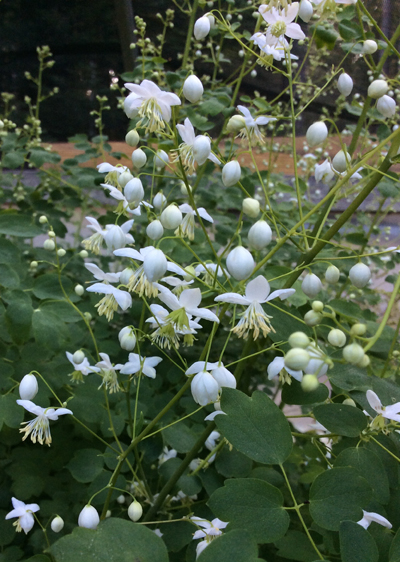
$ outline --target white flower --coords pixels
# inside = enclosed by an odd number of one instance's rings
[[[212,154],[210,140],[203,135],[195,135],[194,128],[188,117],[186,118],[183,125],[178,123],[177,127],[178,131],[183,141],[179,146],[177,150],[171,152],[172,162],[177,162],[180,158],[185,169],[189,174],[193,174],[195,170],[194,166],[195,162],[204,163],[207,158],[217,164],[221,162]],[[197,156],[201,154],[200,162],[195,156],[194,149],[194,145],[196,141],[199,141],[196,146],[198,154]],[[207,138],[207,142],[203,140]]]
[[[12,504],[14,509],[7,514],[5,518],[7,520],[13,518],[18,518],[18,520],[12,524],[16,527],[16,531],[19,532],[24,531],[26,535],[32,528],[34,524],[34,518],[33,513],[37,512],[40,509],[38,504],[27,504],[13,497],[12,500]]]
[[[87,228],[95,232],[88,238],[83,240],[82,244],[86,250],[89,250],[96,254],[99,254],[104,238],[105,231],[104,230],[95,218],[91,217],[85,217],[89,224]]]
[[[254,259],[249,251],[242,246],[238,246],[230,251],[227,257],[226,262],[227,268],[229,272],[236,280],[241,281],[248,278],[251,274],[254,269],[255,265]]]
[[[85,263],[84,266],[85,264],[86,269],[92,273],[95,278],[96,279],[100,281],[106,281],[104,282],[111,283],[118,282],[120,277],[121,273],[106,273],[101,270],[97,265],[90,263]]]
[[[236,388],[236,379],[230,371],[224,367],[222,362],[216,363],[197,361],[188,368],[185,373],[188,376],[195,375],[192,380],[191,385],[191,391],[195,402],[203,406],[217,401],[220,390],[224,387]]]
[[[181,223],[175,231],[174,234],[182,237],[186,237],[190,240],[194,240],[194,221],[196,216],[199,215],[203,219],[213,223],[213,219],[212,218],[203,207],[197,208],[197,212],[188,204],[183,204],[179,206],[179,210],[186,215]]]
[[[245,296],[240,295],[236,293],[226,293],[215,298],[215,302],[224,302],[243,305],[248,307],[243,314],[238,324],[231,330],[240,337],[247,338],[251,330],[253,330],[253,338],[257,339],[261,330],[265,338],[271,330],[275,332],[270,323],[270,318],[260,305],[278,297],[283,300],[295,293],[295,289],[282,289],[274,291],[270,295],[270,287],[268,281],[261,275],[249,282],[246,287]]]
[[[150,308],[154,316],[145,321],[149,322],[154,330],[156,331],[151,334],[151,339],[161,347],[171,349],[171,347],[179,348],[180,344],[180,336],[184,335],[184,345],[192,345],[194,340],[193,336],[197,333],[195,329],[201,329],[202,326],[189,318],[189,328],[180,329],[174,323],[169,320],[169,314],[168,310],[161,306],[153,303]]]
[[[376,413],[384,418],[398,422],[400,422],[400,401],[392,405],[383,406],[379,398],[375,392],[371,390],[367,390],[366,397],[370,406]],[[365,415],[369,415],[368,412],[364,411]]]
[[[260,6],[258,11],[269,26],[268,27],[268,31],[273,37],[280,38],[285,35],[290,38],[300,40],[305,38],[305,35],[301,29],[300,25],[292,22],[297,16],[299,9],[299,2],[294,2],[282,11],[274,7],[269,8],[269,5],[263,4]]]
[[[222,534],[221,528],[222,530],[229,524],[226,522],[224,522],[217,518],[213,519],[211,522],[192,515],[191,520],[199,527],[201,527],[201,530],[196,531],[193,536],[193,541],[202,538],[203,540],[197,545],[196,550],[196,559],[204,549],[209,545],[211,541],[215,539]]]
[[[201,302],[201,292],[199,288],[193,289],[187,289],[182,292],[179,298],[168,289],[156,283],[155,285],[160,290],[159,299],[173,311],[169,315],[169,319],[177,325],[178,329],[189,328],[189,321],[192,317],[192,316],[219,323],[218,317],[212,312],[205,308],[198,308],[198,306]]]
[[[104,385],[108,389],[110,393],[117,392],[121,389],[120,388],[116,371],[121,369],[123,366],[122,364],[118,364],[113,366],[111,362],[108,354],[104,353],[99,353],[102,360],[96,363],[95,367],[96,367],[103,379],[102,383],[99,388]]]
[[[150,203],[143,201],[135,201],[134,203],[130,203],[120,189],[114,187],[107,184],[101,184],[101,186],[109,191],[109,195],[118,201],[119,201],[119,205],[117,207],[115,212],[118,213],[126,212],[133,215],[140,216],[141,214],[141,205],[152,209],[152,205]]]
[[[384,117],[389,118],[393,117],[395,114],[396,108],[396,104],[394,99],[389,96],[385,95],[384,95],[378,99],[377,104],[377,109]]]
[[[132,306],[132,296],[126,291],[121,290],[111,285],[104,283],[96,283],[86,289],[89,292],[93,292],[106,295],[95,305],[98,309],[99,316],[105,315],[108,321],[111,321],[119,305],[122,310],[126,310]]]
[[[72,411],[66,408],[42,408],[36,405],[32,402],[28,400],[16,400],[17,404],[21,406],[29,412],[38,416],[29,422],[22,422],[22,425],[26,425],[26,427],[20,429],[20,432],[25,433],[23,441],[30,435],[33,443],[36,443],[36,439],[42,446],[44,441],[49,447],[52,441],[49,424],[49,420],[57,420],[60,415],[72,414]]]
[[[131,92],[124,101],[124,109],[129,119],[137,115],[141,118],[136,127],[146,126],[146,133],[159,131],[165,129],[165,122],[169,122],[171,118],[171,106],[182,104],[179,98],[176,94],[163,91],[153,82],[148,80],[143,80],[140,85],[129,83],[124,85]]]
[[[186,99],[192,103],[195,103],[199,101],[203,95],[204,89],[202,84],[198,77],[194,75],[190,75],[184,82],[182,92]]]
[[[156,356],[152,357],[142,357],[135,353],[130,353],[128,358],[128,362],[120,368],[120,374],[130,374],[142,373],[148,377],[154,379],[156,376],[156,372],[155,368],[162,360],[162,358]]]
[[[204,274],[204,279],[206,283],[210,285],[213,284],[217,276],[218,277],[225,276],[227,279],[230,278],[230,274],[219,265],[211,263],[205,263],[204,265],[200,264],[196,266],[195,271],[196,275]]]
[[[32,400],[36,395],[38,391],[38,383],[35,375],[31,374],[26,374],[22,379],[19,385],[19,390],[20,398],[26,400]]]
[[[104,239],[106,243],[107,247],[110,251],[121,248],[129,244],[134,243],[134,237],[128,232],[132,227],[134,220],[132,219],[120,226],[116,225],[107,225],[104,234]]]
[[[121,174],[128,172],[129,174],[129,168],[125,166],[120,165],[114,166],[105,162],[98,165],[97,164],[97,168],[99,173],[106,173],[105,182],[114,185],[118,185],[118,180]]]
[[[205,442],[205,446],[208,450],[212,451],[216,447],[217,443],[216,442],[221,436],[219,432],[217,431],[212,431],[208,437]]]
[[[196,20],[194,27],[194,33],[195,39],[199,41],[200,40],[204,39],[209,33],[211,28],[211,23],[214,18],[212,15],[209,16],[205,15],[200,18]]]
[[[297,371],[289,368],[285,365],[283,357],[276,357],[268,366],[267,371],[268,375],[268,379],[271,380],[278,375],[282,376],[283,381],[289,384],[291,383],[290,377],[286,377],[282,371],[284,370],[290,375],[298,381],[301,382],[303,377],[303,373],[301,370]]]
[[[317,121],[311,125],[307,130],[306,135],[306,139],[309,146],[313,147],[325,141],[328,135],[328,129],[326,125],[323,121]]]
[[[378,514],[379,513],[369,512],[363,510],[363,518],[356,523],[360,525],[365,529],[369,529],[368,528],[372,522],[378,523],[378,524],[390,529],[392,528],[392,524],[384,517]]]
[[[327,159],[321,164],[316,164],[314,173],[316,182],[321,182],[325,184],[329,184],[332,179],[334,178],[335,174],[329,161]]]
[[[95,530],[100,522],[100,518],[98,513],[96,509],[90,505],[86,505],[81,511],[78,518],[78,526],[81,527],[90,529]]]
[[[75,374],[72,375],[73,380],[82,380],[82,375],[86,376],[90,373],[97,372],[100,370],[96,367],[92,367],[86,357],[84,357],[83,361],[77,364],[74,360],[74,355],[66,350],[67,359],[71,362],[72,366],[73,364]]]
[[[158,461],[159,466],[168,460],[177,456],[177,451],[174,449],[168,449],[168,447],[164,447],[162,452],[160,456],[159,454]]]
[[[241,130],[238,136],[242,137],[246,137],[251,143],[264,143],[264,137],[260,131],[257,125],[267,125],[270,121],[274,121],[277,119],[273,118],[264,116],[260,116],[254,119],[249,110],[249,109],[242,105],[238,105],[237,108],[244,116],[245,122],[245,128],[241,129]]]

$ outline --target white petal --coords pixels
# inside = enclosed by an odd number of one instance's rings
[[[282,357],[275,357],[273,361],[268,365],[267,371],[268,375],[268,379],[270,380],[279,374],[282,369],[285,368],[284,362],[284,358]]]
[[[247,284],[245,293],[248,300],[251,302],[255,301],[260,303],[265,302],[270,292],[270,287],[268,281],[261,275],[260,275],[251,281]]]
[[[201,300],[201,290],[198,288],[194,289],[187,289],[182,292],[179,300],[180,306],[186,309],[192,308],[190,309],[196,308],[200,304]]]
[[[379,414],[383,413],[382,412],[383,407],[381,402],[379,398],[375,392],[371,390],[367,390],[366,397],[372,409],[373,409]]]
[[[281,289],[275,291],[269,295],[270,296],[266,299],[266,303],[278,297],[281,299],[279,300],[284,300],[294,294],[297,291],[294,289]]]
[[[216,302],[223,302],[235,304],[240,304],[245,306],[249,306],[252,302],[247,298],[243,296],[236,293],[225,293],[225,294],[217,296],[214,300]]]
[[[18,399],[19,400],[16,400],[17,404],[21,406],[29,412],[37,416],[42,415],[45,411],[45,409],[38,406],[31,401],[27,400],[22,400]]]

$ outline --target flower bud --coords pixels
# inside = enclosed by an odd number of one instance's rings
[[[79,364],[80,364],[84,361],[85,357],[85,355],[83,351],[81,350],[77,350],[73,355],[73,359],[74,363]]]
[[[214,402],[218,399],[219,387],[218,383],[210,373],[205,371],[203,371],[196,374],[193,378],[191,382],[191,390],[194,401],[202,406],[204,406],[212,402]]]
[[[364,353],[363,359],[362,357],[361,361],[356,365],[362,368],[365,368],[369,366],[371,362],[369,356],[365,354]]]
[[[306,133],[306,139],[309,146],[313,147],[325,141],[328,135],[328,129],[326,125],[323,121],[319,121],[312,124],[308,129]]]
[[[135,272],[133,269],[129,268],[125,268],[121,273],[119,280],[122,285],[126,285],[128,284],[130,279]]]
[[[393,117],[395,114],[396,108],[396,104],[394,99],[389,96],[385,95],[384,95],[378,99],[376,107],[377,109],[384,117],[389,118]]]
[[[251,218],[255,218],[259,215],[260,211],[260,205],[259,201],[253,198],[245,198],[242,203],[242,209],[244,214]]]
[[[43,243],[43,247],[45,250],[52,251],[55,249],[55,243],[52,239],[48,239]]]
[[[117,225],[108,225],[104,235],[104,239],[106,243],[108,249],[111,251],[122,248],[126,245],[126,233],[122,229],[122,228]]]
[[[316,375],[312,374],[305,374],[302,379],[301,384],[302,389],[306,392],[311,392],[317,389],[319,385],[318,377]]]
[[[230,187],[236,184],[240,180],[241,176],[241,169],[240,165],[237,160],[233,160],[224,165],[222,172],[222,181],[225,187]]]
[[[36,261],[32,261],[30,262],[30,266],[32,269],[36,269],[38,266],[38,262]]]
[[[271,242],[272,236],[272,231],[270,227],[265,220],[259,220],[249,229],[248,238],[249,243],[253,248],[257,250],[261,250]]]
[[[82,250],[79,252],[79,256],[83,259],[87,258],[89,254],[88,253],[86,250]]]
[[[130,207],[133,208],[137,207],[144,197],[144,189],[141,180],[138,178],[134,178],[127,182],[124,188],[124,195],[129,204]]]
[[[384,95],[388,92],[389,88],[389,87],[386,81],[384,80],[378,79],[380,80],[375,80],[369,85],[367,93],[368,93],[368,96],[374,99],[377,99]]]
[[[135,168],[141,168],[145,165],[147,161],[147,157],[144,151],[140,148],[138,148],[132,152],[132,162]]]
[[[310,310],[305,314],[304,319],[305,322],[307,326],[312,327],[313,327],[319,324],[323,318],[321,314],[316,312],[312,310]]]
[[[51,522],[51,528],[53,532],[57,533],[61,531],[63,529],[64,525],[64,521],[60,516],[56,516]]]
[[[343,400],[342,404],[354,407],[356,407],[356,404],[353,399],[349,398],[345,398],[347,399]]]
[[[246,279],[250,276],[255,267],[255,263],[253,258],[250,252],[242,246],[239,246],[230,251],[227,257],[226,261],[226,265],[229,273],[238,281]]]
[[[124,188],[128,182],[132,180],[133,179],[133,175],[128,171],[126,171],[124,172],[118,176],[118,185],[122,188]]]
[[[373,40],[365,40],[363,44],[363,53],[366,54],[372,54],[376,52],[378,48],[378,47],[377,43]]]
[[[204,89],[202,84],[198,77],[194,75],[190,75],[185,81],[183,85],[183,94],[186,99],[192,103],[195,103],[199,101],[203,95]]]
[[[325,273],[325,280],[330,284],[336,284],[338,281],[340,277],[340,271],[336,266],[332,265],[330,265],[327,269]]]
[[[183,279],[186,281],[190,281],[196,278],[197,276],[195,268],[192,266],[187,266],[184,268]]]
[[[163,150],[159,149],[156,153],[154,160],[155,166],[157,169],[164,168],[169,162],[169,158],[167,153]]]
[[[310,355],[305,349],[301,348],[292,348],[287,353],[284,358],[284,362],[285,366],[296,371],[303,370],[308,364],[310,360]]]
[[[351,158],[350,154],[346,151],[340,150],[334,157],[332,161],[332,165],[335,170],[341,173],[346,171],[348,164],[350,164]]]
[[[84,287],[82,285],[78,284],[77,284],[74,289],[75,294],[78,296],[82,296],[84,293]]]
[[[127,133],[125,137],[125,141],[129,146],[134,148],[138,145],[140,138],[138,133],[136,129],[132,129]]]
[[[198,135],[195,139],[193,146],[193,156],[195,161],[200,165],[204,164],[209,156],[211,152],[211,143],[209,137],[202,135]]]
[[[139,520],[142,516],[143,512],[143,509],[140,503],[135,500],[134,500],[130,505],[128,509],[128,515],[131,520],[135,522]]]
[[[128,325],[120,330],[118,337],[120,344],[121,348],[127,351],[131,351],[135,348],[136,342],[136,337],[133,328]]]
[[[245,127],[245,120],[243,116],[239,115],[233,115],[229,120],[227,126],[227,132],[232,133],[237,133],[242,129]]]
[[[163,276],[167,270],[168,263],[166,258],[163,252],[158,249],[154,249],[147,254],[144,258],[143,263],[143,268],[147,278],[150,282],[154,282],[159,280]]]
[[[316,312],[322,312],[324,308],[324,305],[322,301],[315,300],[317,301],[313,301],[311,307],[312,305],[312,310]]]
[[[345,345],[346,341],[346,336],[342,330],[338,329],[333,329],[329,332],[328,336],[328,340],[330,344],[336,347],[342,347]]]
[[[153,221],[147,226],[146,231],[147,236],[152,240],[156,240],[160,239],[163,235],[164,231],[164,229],[160,221],[158,220],[154,220],[156,221]]]
[[[26,374],[22,379],[19,386],[19,395],[22,400],[32,400],[36,395],[38,391],[38,383],[35,375],[31,374]]]
[[[62,248],[61,248],[57,250],[57,255],[60,257],[64,257],[66,254],[66,250]]]
[[[349,273],[349,277],[354,286],[358,288],[362,288],[366,286],[369,281],[371,277],[371,272],[368,266],[362,263],[358,263],[350,269]]]
[[[352,343],[343,348],[343,356],[346,361],[352,364],[357,364],[363,359],[364,355],[364,351],[362,347],[358,344],[354,343]]]
[[[319,278],[314,274],[308,273],[305,277],[302,283],[302,289],[306,296],[313,299],[320,292],[322,288],[322,284]]]
[[[121,504],[121,505],[125,503],[126,499],[124,495],[123,494],[119,495],[116,499],[117,503]]]
[[[288,340],[289,345],[293,348],[304,348],[304,349],[308,347],[310,343],[310,340],[308,336],[303,332],[298,331],[291,334]]]
[[[183,216],[182,218],[182,213],[178,207],[174,203],[165,208],[160,217],[161,222],[163,227],[167,229],[176,229],[182,222]]]
[[[313,7],[310,1],[308,0],[301,0],[299,9],[298,14],[301,19],[307,24],[310,20],[313,14]]]
[[[365,324],[357,323],[352,326],[350,331],[351,335],[359,336],[363,336],[366,332],[367,328]]]
[[[78,526],[86,528],[95,530],[97,527],[100,521],[99,515],[97,511],[94,507],[90,505],[86,505],[81,511],[78,518]]]
[[[45,215],[41,215],[39,218],[39,223],[42,224],[46,224],[48,221],[47,217]]]
[[[197,40],[201,40],[205,38],[209,33],[211,28],[211,24],[210,19],[206,16],[204,16],[196,20],[194,27],[194,35],[196,39]]]
[[[352,92],[353,86],[353,81],[351,77],[346,73],[342,73],[339,77],[337,86],[340,93],[346,97]]]
[[[156,209],[159,210],[164,206],[167,200],[165,196],[164,196],[162,192],[159,192],[154,196],[153,200],[153,204]]]

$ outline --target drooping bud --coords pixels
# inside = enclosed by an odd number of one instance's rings
[[[144,151],[140,148],[138,148],[132,152],[132,162],[134,166],[135,167],[139,169],[143,167],[146,163],[147,161],[147,157]]]
[[[234,115],[229,119],[226,129],[227,127],[227,132],[232,133],[237,133],[246,126],[245,121],[245,120],[243,116],[239,115]]]
[[[362,288],[366,286],[369,281],[371,277],[371,272],[368,266],[362,263],[358,263],[351,268],[349,272],[349,277],[354,286],[358,288]]]
[[[194,27],[194,35],[196,39],[197,40],[201,40],[205,38],[209,33],[211,28],[211,24],[210,20],[207,16],[203,16],[200,18],[196,20]]]
[[[306,133],[306,139],[309,146],[313,147],[325,141],[328,135],[328,129],[326,125],[323,121],[319,121],[312,124],[308,129]]]
[[[155,167],[158,169],[164,168],[169,162],[169,158],[167,153],[163,150],[159,149],[156,154],[154,159]]]
[[[271,242],[272,236],[272,231],[270,227],[265,220],[259,220],[249,229],[248,238],[249,243],[255,250],[260,250],[267,246]]]
[[[163,252],[158,249],[154,249],[147,254],[144,258],[143,263],[143,267],[147,278],[150,282],[154,282],[160,279],[164,275],[167,270],[168,263],[166,258]]]
[[[322,284],[319,278],[314,274],[308,273],[305,277],[302,283],[302,290],[309,298],[313,299],[322,289]]]
[[[161,222],[163,227],[167,229],[176,229],[182,222],[183,216],[182,218],[182,213],[178,207],[174,203],[165,208],[160,217]]]
[[[317,389],[320,383],[319,384],[318,377],[314,374],[305,374],[302,379],[301,384],[302,389],[306,392],[311,392]]]
[[[345,345],[346,341],[346,336],[344,332],[342,330],[338,329],[333,329],[329,332],[328,336],[328,340],[330,344],[336,347],[342,347]]]
[[[356,407],[356,404],[353,399],[349,398],[347,398],[341,402],[345,405],[352,406],[352,407]]]
[[[363,359],[364,355],[364,351],[362,347],[358,344],[354,343],[352,343],[343,348],[343,356],[346,361],[352,364],[357,364]]]
[[[195,139],[193,146],[193,156],[196,162],[200,165],[204,164],[209,156],[211,152],[211,143],[209,137],[202,135],[198,135]]]
[[[366,54],[372,54],[376,52],[378,48],[378,47],[377,43],[373,40],[365,40],[363,44],[363,53]]]
[[[130,279],[135,272],[132,268],[125,268],[122,272],[120,276],[119,280],[122,285],[126,285],[128,284]]]
[[[84,287],[82,285],[78,284],[77,284],[74,289],[75,294],[78,296],[82,296],[84,293]]]
[[[133,179],[133,178],[132,174],[128,171],[126,171],[124,172],[118,176],[118,183],[121,188],[124,188],[127,183],[131,180]]]
[[[348,164],[350,164],[351,158],[350,154],[346,151],[340,150],[334,157],[332,161],[332,165],[335,170],[341,173],[346,171]]]
[[[242,203],[242,209],[244,214],[251,218],[255,218],[259,215],[260,211],[260,205],[259,201],[253,198],[245,198]]]
[[[325,273],[325,280],[330,284],[336,284],[338,281],[340,277],[340,271],[336,266],[332,265],[330,265],[327,269]]]
[[[305,349],[301,348],[291,348],[285,356],[284,361],[285,366],[296,371],[303,370],[308,364],[310,360],[310,355]]]
[[[194,401],[202,406],[204,406],[212,402],[215,402],[218,398],[219,387],[218,383],[210,373],[205,371],[203,371],[196,374],[193,378],[191,382],[191,390]]]
[[[124,195],[130,206],[133,208],[137,207],[144,197],[144,189],[141,180],[138,178],[134,178],[127,182],[124,188]]]
[[[64,521],[60,516],[56,516],[51,522],[51,528],[53,532],[58,533],[63,529],[64,525]]]
[[[164,229],[160,221],[158,220],[154,220],[156,221],[153,221],[147,226],[146,231],[147,236],[152,240],[156,240],[160,239],[163,235],[164,231]]]
[[[302,348],[304,349],[308,347],[310,343],[310,340],[308,336],[303,332],[297,331],[299,332],[295,332],[290,335],[288,341],[289,345],[293,348]]]
[[[384,95],[388,92],[389,88],[389,86],[385,80],[384,80],[378,79],[380,80],[375,80],[369,85],[367,93],[368,93],[368,96],[374,99],[377,99]]]
[[[310,20],[313,14],[313,7],[310,1],[308,0],[301,0],[299,9],[298,14],[301,19],[307,24]]]
[[[138,133],[136,129],[132,129],[126,134],[125,139],[126,143],[131,147],[134,148],[138,145],[140,138]]]
[[[128,325],[120,330],[118,337],[120,344],[121,348],[127,351],[131,351],[135,348],[136,342],[136,337],[133,328]]]
[[[365,324],[357,323],[352,326],[350,331],[351,335],[360,336],[362,336],[366,333],[367,329],[366,325]]]
[[[54,240],[50,239],[48,239],[43,243],[43,247],[45,250],[52,251],[55,249],[55,244]]]
[[[393,117],[395,114],[396,108],[396,104],[394,99],[389,96],[385,95],[384,95],[378,99],[376,107],[377,109],[384,117],[389,118]]]
[[[107,224],[107,228],[104,235],[104,239],[106,243],[108,249],[111,251],[122,248],[126,245],[126,234],[119,225],[114,225],[110,226],[110,228]]]
[[[19,395],[22,400],[32,400],[36,395],[38,391],[38,383],[35,375],[31,374],[26,374],[22,379],[19,386]]]
[[[222,181],[225,187],[230,187],[236,184],[240,180],[241,176],[241,169],[240,165],[237,160],[233,160],[224,165],[222,172]]]
[[[305,314],[304,319],[304,321],[308,327],[313,327],[319,324],[323,318],[321,314],[316,312],[312,310],[310,310]]]
[[[162,192],[159,192],[154,196],[153,200],[153,204],[156,209],[159,210],[164,206],[167,200],[165,196],[164,196]]]
[[[228,271],[236,280],[240,281],[245,279],[249,277],[254,269],[255,265],[254,259],[249,251],[242,246],[238,246],[232,250],[228,255],[226,260],[226,264]]]
[[[84,361],[85,357],[85,355],[83,351],[81,350],[77,350],[73,355],[73,360],[75,364],[80,364]]]
[[[99,515],[97,511],[94,507],[90,505],[86,505],[81,511],[78,518],[78,526],[86,528],[95,530],[97,527],[100,521]]]
[[[186,99],[192,103],[195,103],[199,101],[203,95],[204,89],[202,84],[198,77],[193,74],[186,79],[184,83],[182,92]]]
[[[128,515],[131,520],[135,522],[139,520],[142,516],[143,512],[143,509],[140,503],[135,500],[134,500],[130,505],[128,509]]]
[[[342,73],[339,78],[338,81],[338,89],[340,93],[346,97],[352,92],[353,86],[353,81],[351,77],[346,73]]]

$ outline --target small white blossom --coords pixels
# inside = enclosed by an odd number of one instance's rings
[[[138,373],[142,373],[148,377],[154,379],[156,376],[156,372],[155,368],[162,360],[162,358],[156,356],[152,357],[142,357],[135,353],[130,353],[128,358],[128,362],[120,368],[120,374],[128,374],[130,375]]]
[[[92,292],[107,295],[98,302],[95,306],[98,308],[98,312],[100,316],[104,314],[109,322],[111,321],[119,305],[122,310],[126,310],[132,306],[132,296],[126,291],[121,290],[111,285],[104,283],[96,283],[86,289],[88,292]]]
[[[210,522],[204,519],[192,515],[191,519],[197,526],[201,528],[195,532],[193,536],[193,541],[201,538],[205,540],[200,542],[197,546],[196,551],[196,559],[204,549],[209,545],[211,541],[215,539],[222,534],[222,530],[229,524],[226,522],[224,522],[217,518],[214,519]]]
[[[124,366],[121,364],[113,365],[110,360],[109,355],[105,353],[99,353],[102,360],[97,363],[95,367],[98,369],[100,375],[103,379],[102,383],[99,388],[104,385],[108,389],[110,393],[117,392],[121,389],[120,388],[116,371],[120,370]]]
[[[238,136],[247,138],[251,143],[264,143],[265,140],[257,125],[265,125],[272,121],[276,121],[276,119],[271,117],[264,116],[260,116],[254,119],[249,110],[249,109],[242,105],[238,105],[237,108],[244,116],[245,122],[245,127],[240,131]]]
[[[301,40],[305,38],[305,35],[301,29],[300,25],[292,22],[298,14],[299,8],[299,2],[294,2],[285,9],[279,10],[273,6],[271,7],[265,3],[261,5],[258,10],[265,21],[268,25],[268,32],[274,37],[280,39],[285,35],[292,39]]]
[[[17,533],[23,531],[27,534],[32,528],[34,524],[34,518],[33,513],[37,512],[40,508],[38,504],[27,504],[13,497],[12,500],[13,510],[8,513],[5,518],[7,520],[13,518],[19,518],[13,524],[16,528]]]
[[[186,237],[190,240],[194,240],[194,233],[195,217],[198,215],[203,219],[208,221],[212,223],[214,222],[212,218],[204,208],[202,207],[197,208],[197,212],[188,204],[183,204],[179,206],[179,210],[185,215],[184,219],[175,231],[174,234],[183,238]]]
[[[180,158],[185,169],[189,174],[193,174],[195,170],[194,166],[198,159],[195,154],[194,149],[195,142],[199,139],[201,140],[208,138],[203,135],[195,135],[194,128],[188,117],[186,118],[183,125],[178,123],[177,128],[182,139],[183,143],[180,144],[177,150],[171,152],[172,162],[177,162]],[[221,162],[213,154],[211,151],[211,145],[209,142],[209,149],[207,149],[205,157],[203,161],[198,163],[203,163],[207,158],[217,164]],[[203,150],[201,155],[204,157]]]
[[[159,466],[168,460],[177,456],[177,451],[174,449],[168,449],[168,447],[164,447],[162,452],[160,456],[159,454],[158,461]]]
[[[25,433],[23,441],[30,435],[33,443],[36,443],[36,439],[42,446],[44,441],[49,447],[52,441],[49,424],[49,420],[58,420],[59,415],[73,414],[73,412],[66,408],[42,408],[36,405],[32,402],[28,400],[16,400],[17,404],[21,406],[29,412],[38,416],[29,422],[21,422],[25,427],[21,428],[20,432]]]
[[[97,367],[91,366],[87,358],[85,356],[82,362],[78,363],[74,362],[74,356],[71,352],[66,351],[67,358],[74,367],[74,372],[72,375],[72,380],[79,381],[83,380],[81,375],[86,376],[91,373],[98,372],[99,370]]]
[[[370,406],[376,413],[384,418],[398,422],[400,422],[400,401],[392,405],[384,406],[375,392],[371,390],[367,390],[366,397]],[[369,415],[368,412],[364,411],[365,415]]]
[[[384,517],[378,514],[379,513],[369,512],[363,510],[363,518],[356,523],[361,526],[365,529],[369,529],[368,528],[372,522],[374,522],[387,528],[390,529],[392,528],[392,524]]]

